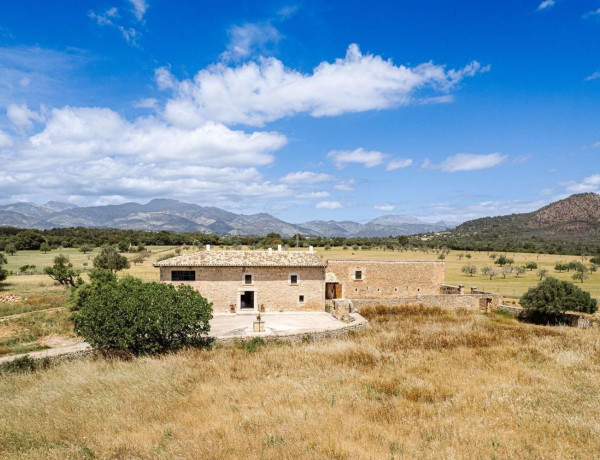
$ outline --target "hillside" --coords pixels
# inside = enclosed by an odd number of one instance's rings
[[[524,237],[538,237],[547,239],[566,240],[578,239],[587,240],[600,236],[600,195],[593,193],[586,193],[573,195],[565,199],[550,204],[534,212],[504,216],[480,218],[463,223],[456,228],[453,233],[458,236],[473,235],[508,236],[517,234]]]

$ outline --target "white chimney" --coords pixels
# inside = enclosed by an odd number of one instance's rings
[[[268,254],[272,254],[272,248],[269,247],[268,250]]]
[[[314,252],[313,246],[309,246],[309,252],[312,252],[310,253]]]
[[[282,245],[279,244],[277,248],[278,252],[281,252],[282,250]]]
[[[210,244],[207,244],[206,247],[206,251],[210,251]]]

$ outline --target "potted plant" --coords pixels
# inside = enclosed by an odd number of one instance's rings
[[[260,307],[260,312],[265,312],[265,308],[264,304],[261,304]]]
[[[233,304],[230,304],[230,313],[236,313],[236,308],[235,304],[231,303]]]

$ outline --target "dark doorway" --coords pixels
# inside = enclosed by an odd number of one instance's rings
[[[254,309],[254,292],[252,291],[246,291],[241,294],[240,299],[240,308],[243,309]]]

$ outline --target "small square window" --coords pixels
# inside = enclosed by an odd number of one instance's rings
[[[362,280],[362,271],[360,270],[356,270],[355,273],[355,280]]]
[[[299,295],[299,301],[298,299],[299,304],[303,304],[305,300],[304,299],[304,295]]]
[[[253,275],[251,274],[245,274],[244,277],[244,284],[249,285],[253,284]]]
[[[298,275],[294,274],[290,275],[290,284],[298,284]]]

